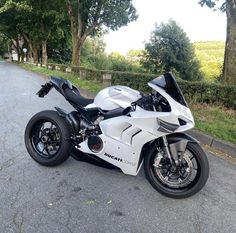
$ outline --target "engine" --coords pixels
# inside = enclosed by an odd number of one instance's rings
[[[74,111],[74,112],[69,113],[66,117],[67,120],[72,127],[74,132],[73,133],[72,139],[76,146],[77,145],[78,145],[83,141],[87,139],[88,144],[87,144],[89,149],[93,152],[96,153],[100,152],[103,148],[103,142],[99,135],[101,132],[99,127],[99,123],[101,119],[102,120],[100,116],[97,116],[95,122],[90,122],[87,120],[81,117],[79,117],[78,112]]]

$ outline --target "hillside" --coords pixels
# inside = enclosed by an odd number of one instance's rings
[[[193,43],[195,50],[196,55],[199,60],[201,65],[201,69],[205,76],[207,81],[212,82],[213,82],[221,75],[223,64],[224,50],[225,44],[224,42],[216,41],[208,41],[204,42],[197,42]]]

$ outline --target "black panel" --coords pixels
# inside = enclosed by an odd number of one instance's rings
[[[175,100],[179,103],[187,107],[187,104],[182,93],[182,92],[179,87],[174,77],[171,73],[167,73],[163,75],[156,78],[149,83],[151,83],[158,86],[159,87],[163,89]]]
[[[179,118],[178,119],[180,126],[183,126],[187,124],[187,122]]]

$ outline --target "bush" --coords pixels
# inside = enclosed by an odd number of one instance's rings
[[[212,84],[203,82],[183,81],[185,80],[176,79],[186,99],[190,103],[204,103],[222,105],[229,108],[236,109],[236,86],[228,86],[217,84]],[[90,69],[83,67],[70,67],[73,73],[77,73],[82,79],[87,80],[96,81],[102,83],[102,78],[103,74],[111,74],[111,85],[121,85],[128,86],[134,89],[148,93],[150,89],[147,83],[159,75],[157,74],[147,74],[127,72],[111,71],[102,70]],[[57,65],[61,71],[65,71],[69,66],[63,65],[53,64],[49,64],[54,70]]]
[[[150,87],[146,84],[150,81],[156,77],[158,75],[146,74],[135,73],[121,72],[113,72],[112,75],[112,85],[122,85],[131,87],[131,88],[145,92],[149,92],[150,91]]]
[[[236,109],[236,86],[228,86],[217,84],[212,84],[201,82],[192,82],[180,81],[178,82],[188,102],[193,103],[206,103],[213,104],[222,105],[226,107]]]

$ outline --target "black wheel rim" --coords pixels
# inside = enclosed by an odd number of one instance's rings
[[[30,137],[31,143],[33,148],[37,154],[39,156],[45,159],[50,159],[54,157],[60,149],[61,145],[61,141],[62,135],[60,130],[57,124],[51,121],[47,120],[43,120],[36,122],[33,126],[31,130]]]

